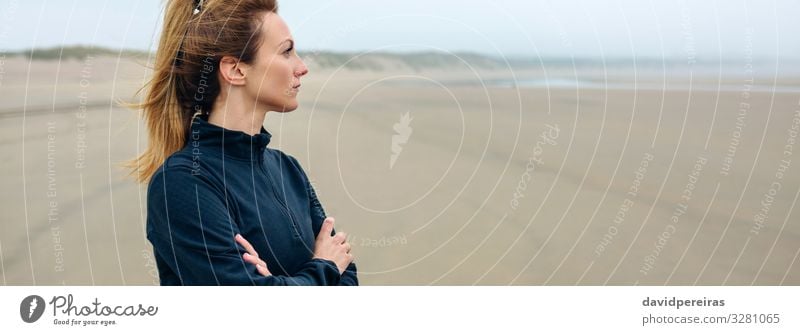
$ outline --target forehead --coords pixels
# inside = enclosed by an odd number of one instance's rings
[[[277,46],[289,38],[291,38],[291,34],[288,26],[284,20],[278,15],[272,12],[269,12],[263,16],[263,24],[261,28],[262,30],[263,46]]]

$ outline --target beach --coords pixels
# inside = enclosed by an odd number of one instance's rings
[[[800,78],[792,74],[751,73],[736,65],[724,73],[690,67],[633,71],[628,67],[475,68],[461,64],[448,68],[364,70],[310,67],[299,96],[300,108],[290,113],[267,112],[265,127],[272,135],[271,146],[297,158],[308,174],[328,215],[336,218],[336,230],[348,232],[363,285],[800,285],[800,210],[795,207],[800,186],[797,134],[800,118]],[[145,237],[146,185],[135,184],[118,165],[145,150],[148,133],[136,111],[120,106],[119,101],[131,101],[149,76],[143,60],[107,57],[51,61],[11,57],[3,62],[0,142],[2,186],[0,240],[3,284],[10,285],[158,285],[152,247]]]

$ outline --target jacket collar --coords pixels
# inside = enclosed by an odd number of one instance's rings
[[[192,119],[191,131],[187,139],[186,146],[199,147],[219,151],[226,156],[243,160],[248,160],[253,161],[258,160],[262,157],[264,149],[269,143],[272,135],[262,126],[259,134],[252,136],[241,131],[227,129],[208,122],[208,115],[198,115]]]

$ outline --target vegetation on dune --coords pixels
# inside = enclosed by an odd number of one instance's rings
[[[72,46],[59,46],[55,47],[30,49],[9,53],[11,55],[23,56],[30,59],[39,60],[55,60],[59,59],[64,60],[75,59],[79,60],[84,59],[88,56],[96,57],[103,56],[130,58],[146,58],[151,55],[145,51],[129,49],[114,49],[102,47],[81,45],[76,45]]]

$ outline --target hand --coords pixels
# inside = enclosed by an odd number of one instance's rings
[[[235,240],[244,247],[246,251],[243,255],[243,259],[247,262],[252,264],[256,266],[257,270],[261,275],[266,276],[271,276],[271,273],[269,271],[265,262],[259,258],[258,254],[250,243],[242,236],[242,235],[238,234],[235,236]]]
[[[313,258],[324,259],[334,261],[341,275],[345,271],[348,265],[353,261],[354,257],[350,254],[351,248],[350,244],[346,242],[346,234],[342,232],[338,232],[333,236],[331,236],[335,219],[329,216],[324,221],[316,239],[314,255]]]

